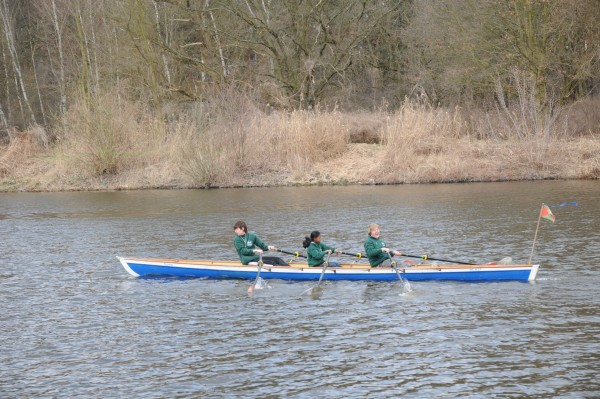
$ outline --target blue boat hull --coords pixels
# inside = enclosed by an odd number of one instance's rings
[[[244,279],[251,280],[256,278],[258,267],[254,265],[243,265],[234,262],[218,261],[190,261],[171,259],[118,258],[129,274],[136,276],[166,276],[191,277],[217,279]],[[460,281],[534,281],[539,265],[427,265],[416,265],[408,267],[398,266],[401,276],[410,281],[433,281],[437,280]],[[323,277],[323,280],[335,281],[339,280],[356,281],[397,281],[398,277],[395,271],[389,267],[371,268],[366,265],[343,265],[339,267],[329,267]],[[266,265],[262,268],[260,276],[265,279],[275,279],[299,281],[310,281],[320,279],[322,267],[309,267],[305,265],[283,266],[274,266]]]

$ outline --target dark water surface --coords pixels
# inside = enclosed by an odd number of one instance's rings
[[[362,187],[330,187],[88,193],[0,193],[0,299],[0,398],[430,398],[600,398],[600,182],[576,181]],[[534,261],[542,265],[536,283],[491,283],[413,282],[411,293],[402,295],[400,283],[325,282],[320,298],[300,295],[315,282],[295,283],[269,281],[270,288],[247,295],[248,282],[166,278],[136,279],[128,275],[114,256],[136,256],[234,259],[232,223],[241,218],[268,243],[289,250],[300,250],[303,236],[318,228],[325,242],[351,252],[361,250],[369,222],[378,222],[389,245],[405,252],[462,261],[487,262],[510,256],[517,262],[528,261],[541,203],[556,204],[576,200],[580,205],[553,208],[557,222],[541,221]]]

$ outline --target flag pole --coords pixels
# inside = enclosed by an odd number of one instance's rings
[[[542,202],[542,206],[540,209],[539,218],[538,216],[537,226],[535,232],[532,248],[528,264],[531,264],[532,260],[538,232],[541,219],[542,211],[544,205]]]

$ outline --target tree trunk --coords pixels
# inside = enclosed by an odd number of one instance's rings
[[[9,9],[6,0],[2,0],[0,4],[0,18],[2,21],[4,29],[13,69],[15,73],[15,77],[20,94],[20,96],[27,107],[29,114],[29,123],[33,124],[37,124],[34,113],[28,98],[22,73],[15,44],[14,32],[13,31],[12,22],[9,17]]]
[[[59,81],[60,103],[59,109],[61,115],[65,114],[66,110],[67,99],[66,98],[64,64],[64,58],[62,42],[62,31],[59,25],[57,13],[56,8],[55,0],[52,0],[52,20],[54,29],[56,33],[57,46],[59,58]]]

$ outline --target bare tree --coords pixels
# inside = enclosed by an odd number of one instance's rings
[[[489,0],[461,0],[433,2],[425,0],[416,0],[415,5],[415,14],[407,33],[412,69],[408,77],[414,85],[425,85],[430,93],[434,92],[445,102],[472,100],[486,102],[494,99],[496,82],[500,79],[506,86],[508,95],[518,94],[512,78],[514,68],[527,73],[534,84],[537,100],[541,105],[575,100],[579,96],[589,95],[600,80],[600,63],[597,58],[600,51],[600,28],[597,22],[600,17],[600,8],[597,0],[540,1],[524,0],[499,1]]]
[[[10,59],[15,76],[15,81],[17,85],[19,100],[22,100],[29,112],[28,117],[30,124],[37,124],[35,116],[28,97],[18,52],[15,44],[14,23],[11,11],[6,0],[0,0],[0,18],[5,37]]]
[[[62,30],[57,13],[56,4],[55,0],[52,0],[51,9],[52,23],[56,36],[56,41],[57,49],[59,57],[59,79],[58,83],[60,95],[60,107],[59,107],[61,115],[65,113],[67,104],[66,91],[66,87],[64,65],[65,62],[62,41]]]
[[[209,15],[212,27],[214,31],[214,37],[215,43],[217,48],[222,69],[223,77],[227,78],[227,71],[225,59],[222,44],[221,46],[221,41],[215,17],[213,12],[210,6],[210,0],[206,0],[206,9]]]
[[[374,0],[365,0],[349,2],[331,0],[312,1],[283,0],[275,2],[260,0],[246,0],[242,3],[234,1],[223,1],[222,7],[235,18],[236,25],[242,24],[246,29],[234,31],[223,25],[222,30],[237,42],[238,46],[254,51],[267,59],[274,67],[259,73],[277,83],[285,93],[302,107],[313,107],[330,87],[340,87],[342,78],[354,63],[361,47],[390,15],[397,13],[403,5],[402,1],[389,2]]]
[[[3,132],[8,136],[9,128],[8,123],[5,116],[4,112],[3,112],[1,104],[0,105],[0,127],[1,127]]]
[[[155,13],[154,14],[157,32],[158,35],[165,44],[165,45],[169,46],[171,41],[170,32],[167,26],[167,20],[162,24],[165,29],[161,29],[161,17],[159,11],[159,3],[155,0],[151,3],[153,3]],[[170,87],[172,83],[171,74],[169,68],[167,57],[165,53],[162,53],[161,56],[163,64],[164,71],[164,75]]]
[[[4,105],[2,101],[0,101],[0,108],[2,120],[2,127],[4,128],[4,132],[8,137],[9,129],[9,124],[11,120],[11,107],[10,109],[11,99],[9,68],[7,62],[8,57],[7,57],[5,49],[4,42],[0,36],[0,47],[2,55],[2,68],[3,76],[2,83],[4,87]],[[6,114],[2,111],[2,106],[5,106],[7,111]]]

